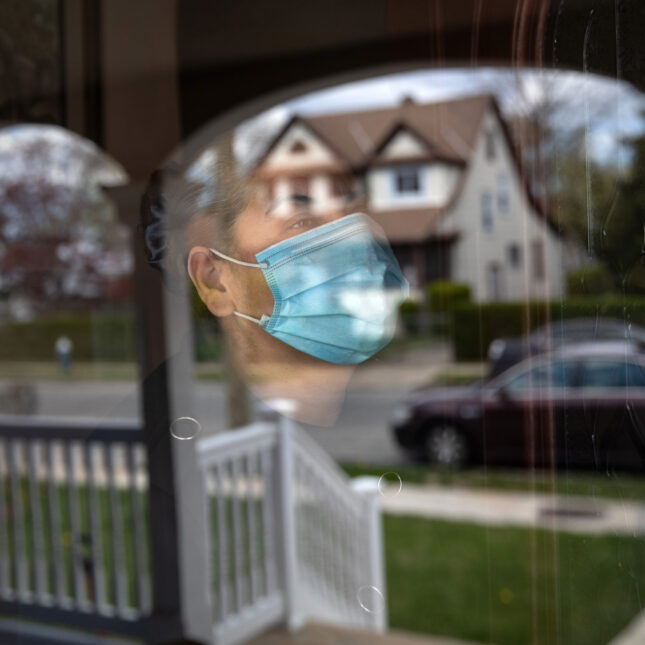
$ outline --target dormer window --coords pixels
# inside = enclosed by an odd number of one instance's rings
[[[415,167],[406,167],[397,169],[394,172],[394,189],[396,193],[401,195],[412,194],[420,193],[420,186],[419,169]]]
[[[300,140],[296,140],[291,146],[290,149],[290,153],[294,154],[298,154],[306,152],[307,148],[305,144]]]

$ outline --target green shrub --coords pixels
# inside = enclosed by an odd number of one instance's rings
[[[453,314],[453,323],[450,329],[456,360],[485,360],[490,343],[497,337],[517,337],[547,323],[549,320],[553,321],[584,317],[609,317],[621,319],[645,326],[645,298],[630,298],[606,297],[604,298],[575,298],[550,303],[540,302],[516,303],[493,303],[461,305],[456,308]]]
[[[426,302],[428,309],[432,312],[452,312],[457,306],[470,302],[470,288],[468,285],[444,280],[438,280],[430,283],[426,287]]]
[[[613,278],[607,266],[601,263],[594,263],[571,272],[567,273],[567,292],[569,297],[584,296],[596,296],[613,292],[616,286]]]
[[[406,299],[399,306],[399,311],[400,317],[405,329],[406,333],[411,334],[415,334],[419,332],[419,317],[421,310],[419,303],[410,299]]]

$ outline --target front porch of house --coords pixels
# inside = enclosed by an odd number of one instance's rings
[[[423,241],[397,242],[392,244],[392,248],[404,274],[410,283],[412,290],[423,290],[424,285],[436,280],[450,280],[451,252],[455,237],[448,238],[429,238]]]

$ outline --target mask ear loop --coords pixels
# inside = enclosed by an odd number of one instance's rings
[[[233,311],[233,314],[237,316],[245,319],[260,325],[261,321],[258,319],[249,315],[236,311]]]
[[[263,263],[252,263],[239,260],[209,247],[208,250],[218,257],[237,264],[243,266],[254,268],[267,268],[269,264]],[[234,310],[233,314],[241,318],[246,319],[259,325],[261,321],[257,318],[251,316]]]
[[[228,261],[235,263],[239,265],[244,266],[255,268],[261,268],[263,269],[268,267],[268,263],[252,263],[239,260],[235,258],[229,256],[223,253],[212,248],[207,249],[217,256]]]

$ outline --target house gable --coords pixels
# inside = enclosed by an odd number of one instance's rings
[[[430,152],[429,146],[415,134],[403,126],[397,130],[389,140],[385,143],[377,157],[378,160],[390,161],[407,160],[417,158],[426,158]]]
[[[275,140],[257,165],[257,170],[264,174],[280,174],[294,172],[306,174],[312,170],[325,170],[334,171],[345,168],[347,164],[335,152],[332,148],[305,123],[298,119],[293,119]]]

